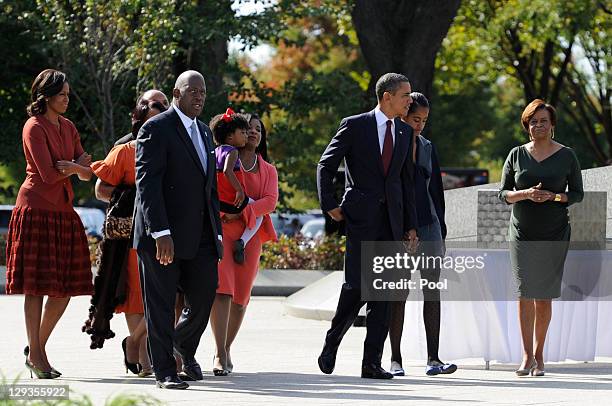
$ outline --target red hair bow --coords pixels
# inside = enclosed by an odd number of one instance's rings
[[[232,110],[229,106],[224,114],[223,113],[222,120],[226,122],[230,122],[232,121],[232,117],[231,116],[236,113]]]

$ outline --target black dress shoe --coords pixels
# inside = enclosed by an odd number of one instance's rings
[[[203,376],[201,368],[197,361],[192,360],[190,361],[183,361],[183,366],[182,371],[181,378],[187,381],[198,381],[203,379]]]
[[[245,260],[245,245],[243,239],[239,239],[234,242],[233,253],[233,258],[235,262],[239,264],[243,264]]]
[[[371,379],[392,379],[394,375],[386,371],[379,365],[373,364],[364,364],[362,366],[361,377]]]
[[[337,352],[337,348],[332,350],[326,347],[325,346],[321,354],[318,358],[318,364],[321,371],[326,374],[331,374],[335,367],[336,358]]]
[[[156,380],[156,384],[159,388],[166,389],[185,389],[189,387],[189,384],[180,379],[178,376],[174,375],[175,376],[168,376],[161,380]]]

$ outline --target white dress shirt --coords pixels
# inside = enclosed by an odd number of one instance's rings
[[[191,128],[193,123],[195,123],[195,132],[196,130],[195,138],[197,142],[197,146],[194,145],[194,147],[198,148],[202,154],[202,155],[206,161],[207,154],[206,149],[201,136],[197,123],[197,119],[192,119],[187,116],[180,110],[178,106],[174,105],[174,108],[179,116],[189,136],[193,140],[195,134],[191,134]],[[201,162],[203,166],[204,171],[206,172],[207,166],[207,162]]]
[[[382,154],[387,125],[387,121],[391,119],[391,132],[394,146],[395,142],[395,124],[393,118],[389,118],[381,111],[380,106],[376,106],[375,111],[375,115],[377,127],[379,144],[381,156]]]
[[[194,136],[191,132],[191,126],[195,121],[195,126],[197,145],[198,146],[194,145],[194,147],[199,148],[202,153],[202,156],[206,159],[207,156],[205,147],[197,125],[197,119],[192,119],[187,116],[181,111],[177,105],[173,105],[173,106],[186,130],[192,140]],[[172,234],[169,229],[165,229],[157,232],[152,232],[151,235],[154,239],[156,239],[163,236]],[[205,172],[206,170],[207,162],[202,162]]]

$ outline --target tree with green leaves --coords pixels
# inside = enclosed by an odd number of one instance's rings
[[[516,78],[523,92],[523,105],[536,98],[541,98],[554,105],[570,116],[577,130],[587,141],[597,164],[603,164],[611,158],[612,122],[610,107],[611,92],[609,67],[612,50],[610,36],[612,29],[609,11],[604,7],[603,2],[590,0],[465,0],[462,5],[456,20],[457,29],[452,29],[447,40],[461,62],[456,67],[494,80],[509,76]]]
[[[0,1],[0,48],[5,50],[5,56],[0,59],[0,121],[2,125],[2,131],[0,135],[0,171],[0,202],[10,202],[16,195],[20,184],[24,176],[25,161],[23,156],[21,135],[24,122],[27,120],[26,107],[30,100],[30,87],[37,74],[47,67],[45,55],[45,47],[40,44],[40,34],[35,27],[28,27],[26,21],[36,6],[35,1]]]
[[[71,84],[71,93],[78,103],[80,111],[83,115],[86,125],[81,131],[91,131],[106,152],[117,137],[117,128],[125,128],[123,121],[125,116],[117,115],[118,111],[126,112],[126,106],[132,105],[136,94],[148,87],[157,87],[170,76],[172,58],[177,49],[178,27],[174,1],[114,0],[102,2],[93,0],[47,1],[37,0],[37,11],[46,30],[47,39],[53,46],[52,58],[56,60],[56,64],[67,73]]]

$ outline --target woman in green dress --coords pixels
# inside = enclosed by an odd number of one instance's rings
[[[537,98],[529,104],[522,113],[521,120],[523,127],[529,134],[530,142],[511,150],[504,165],[499,196],[502,201],[513,205],[509,231],[511,265],[517,281],[519,297],[518,310],[523,348],[523,360],[516,373],[519,377],[527,375],[544,376],[543,348],[552,313],[552,299],[560,296],[564,264],[569,246],[570,228],[567,206],[582,201],[583,189],[579,163],[573,150],[553,140],[556,115],[554,107]]]

